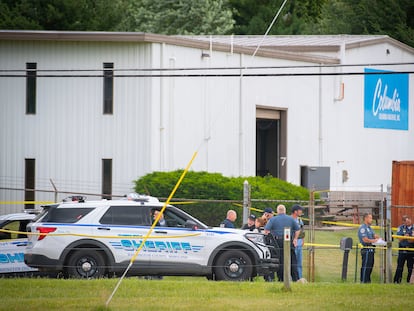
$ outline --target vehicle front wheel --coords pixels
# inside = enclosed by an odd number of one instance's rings
[[[250,258],[247,253],[242,251],[236,250],[228,250],[221,253],[218,258],[216,262],[216,267],[214,268],[216,280],[239,281],[243,281],[250,280],[252,276],[253,267],[252,262]]]
[[[99,278],[104,276],[106,272],[105,265],[105,261],[100,251],[92,250],[79,250],[72,253],[67,263],[66,273],[68,277],[81,278]]]

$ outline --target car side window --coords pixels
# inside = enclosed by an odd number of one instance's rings
[[[164,213],[164,217],[168,226],[171,227],[185,227],[186,221],[187,220],[181,217],[181,216],[176,214],[172,211],[167,209]]]
[[[20,223],[22,222],[18,220],[14,221],[12,221],[3,226],[1,229],[6,230],[8,231],[4,231],[0,232],[0,238],[1,240],[6,239],[10,239],[25,238],[26,236],[27,235],[19,234],[19,232],[21,228]],[[9,231],[11,232],[6,232]]]
[[[105,213],[99,221],[101,224],[118,225],[146,226],[148,226],[151,224],[150,213],[149,209],[145,207],[139,206],[111,206]]]

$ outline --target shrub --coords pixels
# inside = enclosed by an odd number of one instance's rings
[[[225,218],[227,209],[234,209],[238,212],[239,216],[236,222],[236,226],[241,226],[242,215],[243,187],[244,181],[247,180],[251,187],[251,199],[274,200],[291,200],[306,201],[310,198],[308,189],[295,185],[271,176],[261,177],[226,177],[219,173],[197,172],[189,171],[186,175],[174,196],[175,200],[183,199],[200,200],[222,200],[225,202],[212,202],[200,201],[190,204],[183,204],[180,208],[186,211],[199,219],[209,225],[216,226]],[[168,197],[182,174],[182,169],[170,172],[154,172],[146,175],[135,181],[135,191],[164,199]],[[255,201],[253,208],[262,209],[268,206],[274,208],[277,203],[261,202]],[[289,208],[290,204],[284,204]]]

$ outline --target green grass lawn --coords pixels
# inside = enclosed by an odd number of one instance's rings
[[[380,261],[377,257],[371,284],[359,284],[359,273],[360,257],[358,253],[358,267],[356,267],[356,252],[351,250],[349,257],[348,277],[346,283],[341,280],[343,253],[338,247],[316,247],[315,252],[315,283],[292,283],[290,292],[285,290],[283,283],[266,283],[259,276],[252,282],[219,282],[209,281],[204,278],[178,277],[166,277],[162,280],[147,280],[135,277],[124,279],[108,305],[106,304],[119,279],[75,280],[36,278],[0,278],[0,310],[126,310],[250,310],[262,310],[266,309],[279,310],[347,310],[351,309],[376,310],[402,310],[408,307],[414,298],[414,284],[380,284]],[[338,245],[341,237],[352,237],[356,244],[356,229],[333,232],[316,231],[316,244]],[[304,275],[306,278],[307,262],[307,251],[304,250]],[[393,256],[393,274],[395,270],[396,256]],[[355,271],[358,279],[354,282]]]
[[[168,277],[163,280],[147,280],[135,278],[124,279],[106,309],[106,303],[116,285],[117,279],[80,280],[46,279],[0,279],[1,290],[0,295],[1,302],[0,310],[109,310],[244,310],[350,310],[354,309],[373,310],[404,310],[414,298],[413,285],[333,283],[324,282],[301,284],[296,283],[291,285],[291,291],[285,291],[282,283],[250,282],[220,282],[208,281],[203,278],[183,278]]]

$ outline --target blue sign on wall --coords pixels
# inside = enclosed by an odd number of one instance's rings
[[[408,96],[409,84],[409,74],[392,74],[388,72],[384,74],[385,71],[370,69],[365,68],[365,72],[370,74],[365,74],[364,85],[364,128],[380,128],[387,129],[408,130],[408,116],[409,100]]]

